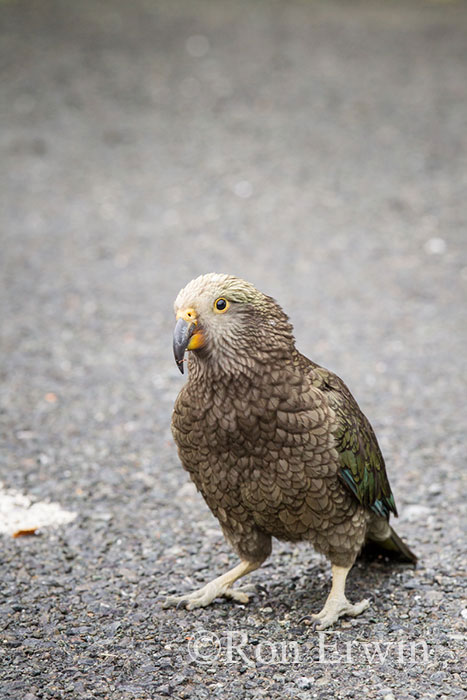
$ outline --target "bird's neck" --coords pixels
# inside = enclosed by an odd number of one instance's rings
[[[214,382],[223,382],[227,385],[237,382],[249,383],[257,385],[269,381],[270,370],[272,366],[276,372],[296,364],[295,360],[298,355],[297,349],[293,346],[288,348],[274,348],[247,355],[237,353],[231,354],[227,351],[215,357],[201,352],[191,352],[188,360],[189,382],[197,384],[210,385]]]

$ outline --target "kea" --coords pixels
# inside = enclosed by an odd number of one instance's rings
[[[366,543],[403,561],[415,563],[416,557],[389,524],[390,513],[398,514],[377,439],[370,424],[341,378],[302,355],[297,349],[288,317],[274,299],[258,291],[252,284],[233,276],[211,273],[195,278],[178,294],[175,304],[174,356],[183,374],[185,350],[189,350],[188,379],[177,397],[171,426],[182,464],[221,526],[225,537],[242,561],[236,566],[192,593],[166,598],[164,605],[185,605],[189,610],[210,604],[215,598],[224,597],[247,604],[252,586],[233,587],[235,581],[258,568],[270,554],[272,537],[289,542],[308,541],[331,561],[333,586],[322,610],[314,616],[316,629],[325,629],[344,615],[357,616],[370,606],[367,599],[352,604],[345,596],[346,576]]]

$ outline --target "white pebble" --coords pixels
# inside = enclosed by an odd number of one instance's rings
[[[313,685],[314,678],[312,677],[298,677],[295,682],[298,687],[303,690],[305,690],[310,689]]]
[[[403,511],[403,518],[409,522],[421,521],[427,518],[427,517],[431,512],[430,508],[422,505],[413,504],[405,507]]]
[[[234,192],[238,197],[246,199],[250,197],[253,192],[253,188],[250,182],[246,180],[241,180],[235,184],[234,188]]]
[[[426,241],[424,245],[425,252],[429,254],[436,255],[440,255],[445,253],[447,246],[445,240],[441,238],[437,237],[433,237]]]

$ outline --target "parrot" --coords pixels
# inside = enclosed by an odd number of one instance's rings
[[[293,543],[306,542],[331,562],[331,589],[321,611],[312,615],[314,628],[321,630],[333,625],[341,616],[358,616],[370,606],[368,598],[352,604],[345,594],[346,578],[361,550],[367,545],[400,561],[416,564],[417,558],[388,522],[391,514],[397,517],[397,509],[375,433],[345,383],[337,375],[302,355],[297,349],[289,317],[273,298],[259,291],[250,283],[229,274],[209,273],[197,277],[178,293],[174,306],[176,321],[173,338],[174,357],[180,371],[184,374],[185,355],[188,350],[188,377],[175,402],[172,418],[172,432],[181,462],[220,525],[225,538],[239,558],[240,563],[194,592],[166,597],[163,607],[182,606],[189,610],[208,605],[220,597],[247,604],[251,596],[252,585],[234,586],[235,581],[260,567],[272,552],[272,538]]]

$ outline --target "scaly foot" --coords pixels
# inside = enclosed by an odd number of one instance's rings
[[[329,597],[320,613],[312,615],[315,621],[315,628],[319,631],[323,630],[334,624],[342,616],[346,615],[354,617],[359,615],[370,606],[369,600],[365,599],[355,604],[351,604],[346,597],[338,598]]]
[[[240,587],[232,588],[229,584],[221,583],[217,580],[213,580],[200,589],[180,596],[170,596],[165,599],[163,606],[165,608],[172,606],[184,606],[187,610],[192,610],[198,607],[206,607],[217,598],[223,597],[232,599],[243,604],[249,603],[250,593],[254,591],[256,587],[252,584],[247,585]]]

